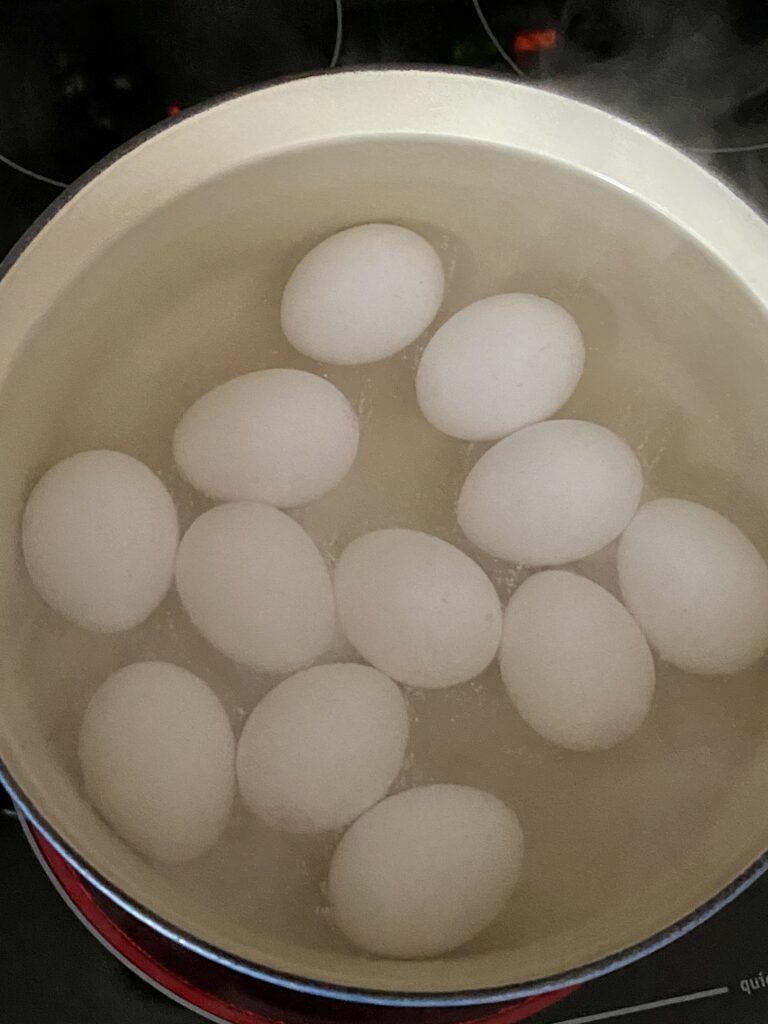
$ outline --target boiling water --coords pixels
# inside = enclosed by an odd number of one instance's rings
[[[593,419],[625,436],[640,454],[650,495],[669,493],[714,505],[754,535],[760,507],[738,478],[736,467],[752,444],[751,427],[687,352],[675,353],[676,324],[662,317],[675,287],[682,304],[696,302],[696,289],[680,290],[670,265],[688,277],[700,256],[682,242],[665,268],[647,254],[624,266],[606,241],[616,225],[608,191],[603,221],[551,185],[546,218],[537,222],[519,197],[490,192],[468,209],[465,189],[442,180],[442,215],[426,222],[419,214],[434,190],[434,181],[409,178],[408,166],[378,195],[372,160],[369,185],[346,203],[346,220],[338,219],[345,183],[313,185],[302,163],[312,194],[311,230],[285,208],[260,225],[257,206],[244,218],[220,188],[184,198],[181,210],[150,227],[155,257],[144,263],[149,227],[120,241],[94,272],[88,290],[41,327],[40,358],[58,359],[52,339],[85,332],[78,371],[61,370],[60,400],[39,429],[38,459],[28,474],[27,489],[49,464],[75,451],[95,447],[118,448],[146,461],[170,487],[184,528],[211,504],[181,480],[169,455],[173,427],[190,403],[214,385],[246,371],[268,367],[294,367],[320,373],[340,388],[361,415],[362,437],[358,460],[340,487],[319,501],[292,513],[314,538],[331,566],[348,542],[368,530],[396,526],[428,531],[462,548],[484,565],[504,602],[527,571],[483,556],[468,545],[455,524],[455,504],[462,480],[486,445],[470,445],[439,434],[419,414],[414,395],[414,371],[426,337],[392,359],[367,367],[329,367],[311,362],[292,350],[278,331],[279,290],[295,262],[319,237],[353,222],[392,219],[421,232],[441,253],[447,272],[447,300],[437,322],[476,298],[506,290],[533,291],[563,304],[579,321],[587,344],[586,375],[560,416]],[[524,875],[507,909],[470,951],[529,946],[598,915],[607,904],[622,905],[686,872],[691,858],[765,734],[765,716],[752,713],[764,685],[760,666],[730,679],[694,679],[660,664],[654,709],[639,733],[613,751],[582,754],[555,749],[526,727],[510,707],[495,664],[478,679],[449,690],[407,692],[413,728],[407,762],[395,789],[428,782],[464,783],[490,790],[517,811],[526,835]],[[12,660],[62,773],[77,780],[76,737],[85,702],[109,672],[138,659],[163,659],[189,668],[213,686],[238,731],[251,709],[275,681],[233,663],[212,649],[188,622],[173,592],[141,628],[113,636],[87,635],[48,610],[23,579],[14,595],[21,642]],[[264,829],[238,803],[224,838],[212,852],[190,864],[157,867],[176,891],[211,907],[241,935],[273,933],[302,947],[347,949],[327,918],[323,881],[336,836],[292,837]],[[574,567],[617,593],[613,546]],[[562,264],[558,215],[585,237],[581,265]],[[710,325],[714,352],[719,315],[716,298],[703,295],[697,316]],[[622,289],[641,271],[647,286],[629,298]],[[342,641],[327,660],[355,660]],[[288,199],[296,181],[275,174]],[[639,251],[654,228],[637,226]]]

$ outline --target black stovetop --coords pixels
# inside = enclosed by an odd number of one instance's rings
[[[56,186],[15,171],[3,158],[52,179],[68,182],[120,142],[167,115],[213,95],[284,74],[338,65],[411,62],[484,67],[590,99],[648,125],[708,163],[759,209],[768,210],[768,5],[762,0],[643,0],[296,0],[4,0],[0,8],[0,253],[5,253],[59,190]],[[146,985],[110,955],[72,915],[44,875],[13,815],[4,812],[0,821],[0,1016],[1,1024],[190,1024],[199,1018]],[[767,877],[694,933],[643,961],[590,984],[558,1006],[536,1017],[538,1024],[587,1024],[599,1021],[633,1024],[766,1024],[768,1014],[768,881]]]

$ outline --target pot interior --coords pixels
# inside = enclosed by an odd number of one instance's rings
[[[112,884],[170,924],[245,960],[318,981],[393,992],[442,992],[520,984],[584,965],[646,939],[714,896],[767,848],[768,711],[763,664],[731,678],[694,678],[659,663],[656,702],[640,733],[610,752],[581,754],[555,749],[524,725],[505,698],[496,667],[468,686],[408,695],[414,724],[410,755],[398,787],[436,780],[482,786],[510,803],[521,819],[527,842],[524,876],[505,913],[478,940],[439,961],[397,962],[366,957],[349,946],[332,927],[324,906],[323,880],[335,837],[296,838],[263,829],[238,805],[221,845],[196,862],[169,867],[150,864],[116,837],[84,799],[74,750],[86,701],[108,673],[136,659],[166,659],[194,670],[221,696],[237,729],[272,681],[217,655],[187,622],[173,592],[143,626],[122,635],[93,636],[69,624],[42,604],[25,575],[19,547],[19,514],[32,484],[54,461],[85,448],[116,448],[144,460],[169,484],[184,527],[209,504],[184,484],[172,466],[172,428],[189,404],[212,386],[254,368],[289,366],[321,372],[342,389],[363,416],[363,442],[356,466],[337,491],[296,514],[332,562],[350,538],[391,524],[433,532],[477,556],[455,527],[455,498],[465,473],[483,449],[439,435],[417,412],[412,378],[424,338],[401,354],[371,367],[325,367],[299,356],[280,335],[280,292],[295,262],[316,240],[344,227],[367,221],[392,221],[414,228],[436,245],[450,280],[438,323],[470,301],[501,291],[531,291],[566,306],[580,324],[588,346],[586,375],[560,416],[593,419],[625,436],[643,460],[649,495],[672,494],[702,502],[729,516],[768,556],[768,376],[765,310],[758,296],[702,241],[640,197],[595,173],[520,148],[413,133],[312,142],[224,167],[147,213],[142,207],[141,153],[162,144],[162,135],[107,171],[123,191],[126,215],[107,242],[54,295],[46,288],[46,270],[67,256],[40,234],[18,263],[34,265],[38,287],[0,394],[0,453],[0,753],[17,784],[53,829]],[[616,592],[613,546],[575,567]],[[481,558],[505,599],[523,577],[516,568]],[[98,178],[71,203],[85,238]],[[6,309],[13,270],[0,290],[0,314]]]

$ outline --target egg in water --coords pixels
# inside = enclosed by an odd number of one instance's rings
[[[604,427],[589,422],[573,420],[552,420],[523,428],[490,448],[471,469],[460,492],[457,520],[467,538],[485,552],[511,562],[528,566],[560,566],[593,554],[615,539],[629,523],[640,502],[644,480],[638,459],[626,441]]]
[[[514,592],[505,611],[500,656],[501,675],[508,693],[519,714],[535,731],[557,746],[581,751],[610,748],[633,734],[645,720],[651,705],[655,683],[654,659],[640,628],[624,606],[607,591],[586,578],[567,571],[553,570],[532,575]]]
[[[439,784],[417,787],[389,797],[361,816],[349,829],[336,848],[329,868],[328,891],[334,922],[354,945],[374,955],[395,958],[437,957],[456,949],[482,932],[500,913],[518,882],[523,856],[523,832],[513,811],[491,794],[468,786]]]
[[[183,605],[193,624],[214,647],[239,663],[267,673],[289,673],[309,665],[329,648],[336,637],[336,619],[331,579],[323,558],[308,534],[288,515],[268,505],[241,502],[218,506],[198,517],[181,540],[176,565],[176,585]]]
[[[368,662],[397,681],[414,687],[443,688],[467,681],[482,673],[497,653],[501,632],[501,610],[498,595],[484,571],[461,550],[430,534],[404,529],[383,529],[366,534],[349,544],[341,555],[333,577],[340,623],[349,641]]]
[[[514,293],[484,298],[459,311],[438,329],[423,351],[416,377],[417,399],[424,417],[439,430],[449,435],[471,441],[497,440],[520,428],[553,415],[570,398],[582,374],[585,357],[584,344],[578,325],[566,310],[550,300],[535,295]]]
[[[618,564],[622,596],[661,658],[686,671],[706,675],[731,674],[751,666],[768,648],[768,565],[749,539],[730,521],[710,508],[683,499],[663,498],[644,504],[625,532],[619,545]]]
[[[218,841],[228,821],[233,800],[235,743],[228,717],[214,693],[201,679],[179,666],[162,662],[139,662],[114,672],[97,690],[86,709],[79,737],[79,758],[87,795],[101,814],[124,840],[147,856],[158,861],[179,862],[201,856]]]
[[[48,605],[72,622],[88,630],[110,633],[131,629],[146,619],[163,599],[171,585],[179,535],[177,513],[171,497],[163,484],[147,466],[127,454],[109,450],[83,451],[52,466],[36,484],[26,504],[22,524],[22,545],[26,565],[34,586]]]
[[[433,320],[442,302],[445,284],[443,267],[438,254],[421,236],[406,228],[391,224],[374,223],[355,226],[328,237],[303,257],[289,278],[282,297],[281,312],[282,329],[289,342],[302,354],[322,362],[346,365],[372,363],[394,355],[418,338]]]
[[[376,669],[360,664],[329,664],[306,669],[281,682],[258,703],[246,723],[237,748],[237,776],[241,795],[249,809],[266,824],[292,833],[309,833],[343,828],[385,795],[401,770],[408,737],[408,713],[402,693],[394,682]]]
[[[359,440],[359,421],[349,402],[334,385],[315,374],[293,369],[269,369],[246,374],[225,382],[202,396],[183,416],[174,434],[174,458],[183,476],[202,493],[219,500],[251,500],[288,508],[305,504],[323,496],[342,480],[355,461]]]

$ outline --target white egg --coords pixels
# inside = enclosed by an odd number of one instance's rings
[[[735,525],[714,510],[689,501],[668,498],[651,501],[642,507],[625,532],[619,544],[618,563],[621,588],[625,602],[662,658],[686,671],[703,674],[731,674],[752,665],[768,648],[768,567],[757,549]]]
[[[643,486],[642,470],[633,451],[625,441],[605,428],[585,421],[555,420],[528,426],[497,443],[482,456],[470,472],[461,491],[458,506],[458,521],[467,538],[486,552],[511,562],[532,566],[560,565],[591,555],[618,537],[638,508]]]
[[[199,490],[217,500],[252,500],[283,507],[294,507],[316,500],[335,487],[345,476],[354,462],[359,442],[359,424],[351,404],[333,384],[314,374],[292,369],[269,369],[239,376],[207,392],[185,413],[174,434],[174,457],[183,476]]]
[[[248,808],[270,826],[297,834],[343,828],[385,795],[401,769],[408,737],[408,714],[403,696],[394,682],[374,668],[356,664],[333,664],[311,667],[283,681],[261,700],[246,722],[237,750],[237,775],[241,794]]]
[[[214,693],[201,679],[181,667],[162,662],[143,662],[127,666],[111,675],[97,690],[86,709],[79,737],[79,757],[87,794],[102,816],[124,840],[152,859],[170,862],[188,860],[205,853],[216,843],[228,822],[233,798],[235,741],[227,715]]]
[[[454,315],[436,332],[423,353],[416,376],[417,399],[423,414],[440,432],[469,441],[496,440],[520,428],[553,415],[571,396],[582,374],[585,356],[580,329],[568,312],[550,300],[529,294],[503,294],[479,300]]]
[[[323,362],[348,365],[371,363],[395,354],[415,340],[432,322],[441,304],[444,290],[444,274],[439,256],[421,236],[405,228],[390,224],[366,224],[350,228],[328,237],[307,253],[294,270],[283,292],[281,311],[282,328],[289,342],[304,355]]]
[[[500,654],[501,673],[506,689],[519,714],[535,731],[554,744],[577,751],[610,748],[633,734],[646,718],[651,705],[655,683],[654,659],[641,630],[622,604],[607,591],[590,580],[565,571],[554,570],[535,574],[523,583],[512,596],[505,613]]]
[[[486,928],[502,910],[518,881],[523,855],[523,835],[516,815],[502,802],[487,792],[461,785],[429,785],[415,788],[387,798],[359,818],[342,838],[331,860],[328,887],[331,909],[337,926],[353,944],[374,955],[396,958],[438,957],[468,942]]]
[[[330,646],[336,635],[336,621],[331,580],[323,558],[307,533],[286,514],[264,504],[234,503],[216,507],[198,517],[181,540],[176,565],[176,584],[183,606],[193,623],[212,645],[232,659],[257,670],[273,673],[287,673],[309,665]]]
[[[107,633],[131,629],[146,619],[161,601],[171,585],[179,534],[177,515],[173,502],[162,482],[141,462],[123,453],[107,450],[84,451],[56,464],[39,480],[28,500],[23,514],[22,541],[25,562],[34,586],[49,605],[72,622],[87,629]]]
[[[459,549],[429,534],[403,529],[388,529],[370,532],[349,544],[340,557],[334,579],[339,618],[348,640],[367,661],[399,682],[415,687],[442,688],[472,679],[486,668],[497,652],[501,633],[501,606],[494,587],[481,568]]]

